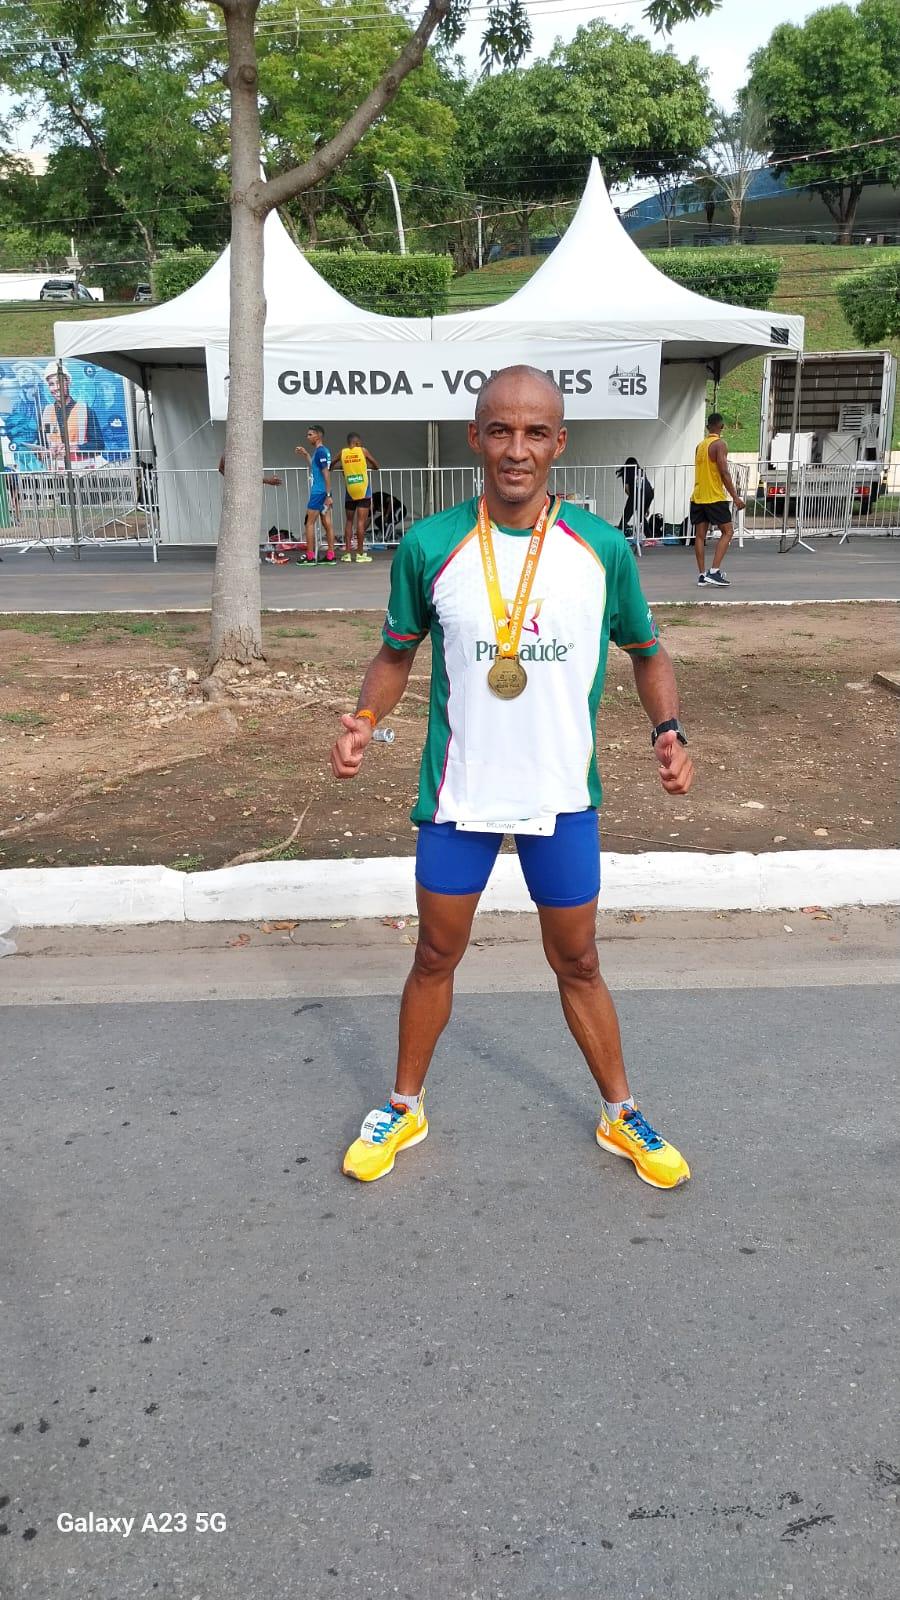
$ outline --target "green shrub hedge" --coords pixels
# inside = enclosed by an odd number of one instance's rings
[[[839,302],[855,337],[865,346],[877,345],[888,339],[900,336],[900,260],[893,260],[847,276],[839,285],[837,291]]]
[[[715,300],[755,309],[766,309],[776,286],[779,274],[779,262],[774,258],[753,253],[744,249],[704,248],[695,250],[647,251],[648,257],[657,268],[674,281],[697,293]]]
[[[312,251],[308,256],[309,262],[334,289],[358,306],[375,313],[402,316],[429,316],[445,312],[448,304],[448,290],[453,271],[451,258],[447,255],[415,254],[402,257],[385,253]]]
[[[182,293],[200,279],[211,267],[218,258],[218,252],[209,250],[195,245],[184,250],[163,255],[154,263],[151,275],[155,301],[168,301]]]

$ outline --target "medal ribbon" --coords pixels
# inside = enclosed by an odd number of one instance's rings
[[[500,656],[506,658],[516,658],[527,608],[546,532],[552,499],[547,500],[532,531],[509,619],[507,616],[496,565],[490,521],[483,495],[478,506],[478,534],[485,579]]]

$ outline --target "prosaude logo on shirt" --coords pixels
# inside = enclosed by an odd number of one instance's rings
[[[563,661],[574,647],[571,643],[562,643],[555,638],[548,641],[520,644],[517,654],[520,662]],[[476,663],[487,659],[492,662],[497,657],[498,647],[496,641],[481,639],[476,641],[475,654]]]

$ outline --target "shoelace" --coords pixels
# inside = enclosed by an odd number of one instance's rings
[[[372,1133],[370,1141],[374,1144],[381,1144],[396,1127],[397,1123],[407,1114],[406,1108],[397,1107],[389,1100],[380,1110],[380,1114],[384,1117],[384,1121],[379,1123]]]
[[[624,1110],[622,1119],[626,1124],[629,1131],[647,1150],[652,1151],[661,1150],[666,1142],[661,1138],[647,1121],[638,1109],[629,1107]]]

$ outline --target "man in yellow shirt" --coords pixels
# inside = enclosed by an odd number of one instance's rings
[[[372,504],[372,488],[369,471],[378,469],[378,463],[363,444],[358,434],[350,433],[347,437],[347,446],[340,451],[340,465],[345,481],[345,553],[340,559],[344,562],[351,562],[354,536],[356,540],[356,562],[370,563],[373,557],[365,552],[365,536]]]
[[[732,514],[725,495],[729,495],[735,509],[741,510],[746,503],[739,495],[727,467],[728,449],[722,437],[725,424],[722,414],[715,412],[708,417],[706,435],[695,451],[695,481],[690,504],[690,522],[695,538],[695,553],[699,573],[698,586],[728,586],[729,582],[721,566],[733,536]],[[711,525],[717,527],[719,535],[712,566],[705,571],[705,543],[707,531]]]

